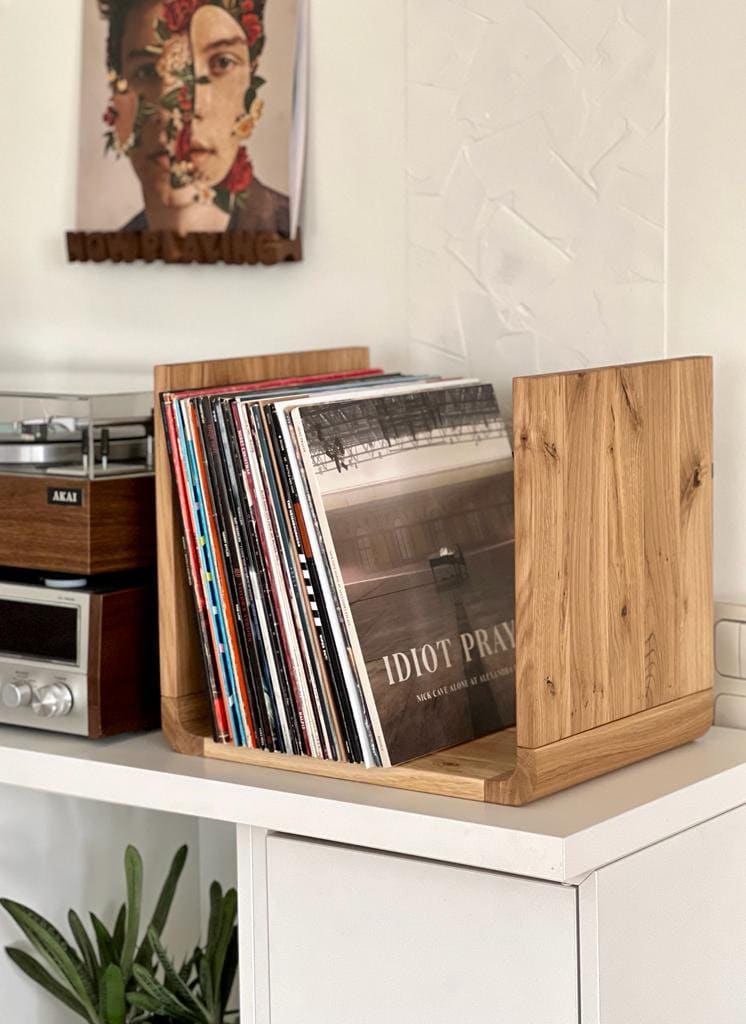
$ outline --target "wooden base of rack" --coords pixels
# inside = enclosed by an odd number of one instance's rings
[[[163,726],[172,746],[177,750],[219,760],[418,792],[516,806],[524,804],[694,740],[705,733],[712,724],[713,693],[711,689],[536,749],[518,748],[515,727],[393,768],[375,769],[305,757],[284,755],[214,743],[209,737],[187,732],[180,723],[176,701],[163,698]],[[210,729],[204,720],[198,728]]]
[[[160,418],[156,416],[156,479],[163,728],[176,751],[217,759],[422,792],[517,806],[696,739],[711,726],[713,713],[712,488],[712,360],[705,356],[688,358],[515,379],[513,392],[516,536],[516,727],[391,769],[374,769],[213,744],[170,469]],[[238,384],[274,377],[366,369],[367,349],[350,349],[156,367],[156,404],[161,391]]]

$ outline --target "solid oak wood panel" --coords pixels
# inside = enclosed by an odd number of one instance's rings
[[[694,740],[706,733],[713,721],[713,694],[711,688],[659,706],[536,749],[518,748],[516,770],[510,777],[497,778],[487,783],[485,797],[486,801],[519,806],[562,790]]]
[[[679,483],[680,421],[680,361],[651,363],[646,369],[643,446],[644,456],[644,506],[645,596],[645,660],[646,706],[652,707],[681,695],[678,676],[681,599],[679,588]]]
[[[645,709],[644,634],[644,585],[645,573],[643,531],[642,417],[644,376],[640,366],[618,369],[611,391],[609,412],[610,418],[609,463],[607,477],[608,561],[608,618],[609,624],[608,653],[613,672],[609,682],[609,706],[612,719],[622,718]]]
[[[568,593],[567,524],[567,497],[564,485],[566,378],[563,374],[548,378],[531,377],[514,379],[513,385],[515,473],[515,535],[516,615],[516,680],[523,679],[518,716],[518,742],[522,745],[530,742],[535,732],[560,737],[572,731],[573,694],[569,669],[570,649]]]
[[[310,757],[282,754],[236,747],[204,740],[203,749],[205,756],[219,760],[236,761],[261,767],[267,767],[368,784],[482,801],[486,799],[486,785],[498,778],[507,778],[514,772],[516,765],[515,729],[509,729],[393,768],[366,768],[360,765],[338,763]]]
[[[567,547],[566,578],[569,632],[569,681],[573,696],[570,728],[557,735],[546,733],[542,741],[577,733],[609,720],[609,657],[608,628],[598,628],[599,620],[604,621],[608,598],[607,554],[608,550],[607,491],[609,414],[610,398],[614,373],[582,373],[568,375],[566,379],[565,429],[566,449],[557,455],[563,467],[563,486],[567,497],[565,535]],[[538,747],[539,741],[525,745]]]
[[[516,610],[518,746],[534,749],[706,688],[711,681],[711,493],[708,468],[711,450],[711,360],[705,356],[514,380],[517,606]]]
[[[710,362],[700,361],[692,367],[688,380],[688,394],[683,394],[680,408],[681,422],[680,451],[680,537],[679,582],[683,599],[679,624],[679,685],[682,692],[695,692],[701,685],[701,680],[711,674],[714,662],[713,641],[713,582],[711,568],[712,560],[713,526],[712,518],[713,410],[712,372]]]

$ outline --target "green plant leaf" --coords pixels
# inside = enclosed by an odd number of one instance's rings
[[[161,1024],[169,1024],[176,1019],[183,1019],[181,1018],[168,1017],[164,1008],[156,999],[137,991],[127,994],[127,1002],[132,1006],[145,1012],[145,1015],[136,1019],[150,1022],[155,1021],[161,1022]]]
[[[181,89],[180,85],[165,94],[159,99],[159,105],[169,111],[175,109],[179,104],[179,100]]]
[[[239,957],[238,930],[236,926],[234,930],[226,953],[222,975],[219,981],[219,995],[218,1002],[222,1020],[227,1011],[227,1005],[231,995],[237,973]]]
[[[198,972],[198,979],[204,1001],[211,1015],[215,1013],[215,989],[213,982],[210,962],[207,957],[202,957],[199,963]]]
[[[115,964],[110,964],[102,974],[100,986],[100,1006],[103,1024],[125,1024],[127,1010],[124,979],[121,969]]]
[[[149,972],[139,965],[135,964],[133,970],[138,985],[144,994],[148,996],[158,1004],[160,1013],[174,1017],[178,1019],[193,1022],[194,1018],[188,1009],[176,996],[171,993],[152,976]]]
[[[6,948],[6,952],[10,958],[29,978],[42,987],[55,998],[91,1024],[92,1020],[89,1016],[82,1002],[67,988],[59,982],[36,960],[28,954],[21,950],[12,948]]]
[[[86,969],[74,950],[51,923],[29,908],[14,901],[2,899],[0,904],[10,915],[37,951],[41,953],[63,979],[67,981],[87,1010],[94,1016],[95,994],[89,982]]]
[[[159,896],[148,928],[148,932],[152,929],[160,937],[167,921],[181,874],[184,868],[188,853],[188,847],[184,845],[179,848],[174,856]],[[143,965],[148,965],[152,963],[153,951],[146,932],[146,936],[141,945],[136,957],[136,963]]]
[[[222,888],[217,881],[213,881],[209,889],[210,911],[208,925],[208,929],[207,940],[204,952],[206,957],[213,961],[220,928],[220,923],[223,899]]]
[[[91,913],[89,914],[93,926],[99,953],[99,960],[102,968],[104,969],[112,963],[116,963],[119,959],[115,952],[112,938],[105,926],[95,914]]]
[[[98,963],[93,945],[80,918],[74,910],[70,909],[68,913],[68,922],[72,933],[90,977],[92,986],[96,984],[99,971]]]
[[[224,896],[222,904],[219,930],[213,958],[213,976],[218,986],[221,979],[227,952],[236,925],[237,909],[237,894],[235,889],[229,889]]]
[[[171,34],[165,21],[158,19],[156,25],[156,32],[158,36],[163,42],[170,38]]]
[[[266,80],[259,75],[252,76],[251,83],[254,89],[257,90],[265,84]]]
[[[120,962],[124,945],[126,921],[126,907],[123,903],[118,913],[112,937],[112,943],[116,962]]]
[[[163,970],[168,991],[176,997],[185,1007],[193,1012],[195,1019],[206,1024],[210,1024],[206,1007],[194,997],[187,984],[183,982],[173,965],[155,932],[151,929],[149,933],[150,940],[157,958]]]
[[[195,960],[195,953],[191,957],[185,958],[179,971],[179,978],[186,983],[191,975]]]
[[[120,960],[120,964],[123,976],[127,980],[131,972],[140,926],[142,894],[143,868],[142,858],[138,850],[133,846],[129,845],[125,852],[125,870],[127,894],[127,905],[124,943]]]

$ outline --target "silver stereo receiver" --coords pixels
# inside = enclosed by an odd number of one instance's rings
[[[155,589],[152,577],[120,576],[106,580],[49,580],[48,584],[0,580],[0,723],[45,729],[91,737],[99,737],[158,725],[157,635]]]

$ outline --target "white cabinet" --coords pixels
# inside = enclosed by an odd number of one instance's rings
[[[266,881],[271,1024],[496,1024],[577,1024],[576,891],[569,887],[422,860],[275,835],[267,837]]]
[[[192,861],[195,897],[225,860],[215,853],[236,829],[241,957],[241,1023],[246,1024],[742,1024],[746,1021],[746,731],[714,728],[699,741],[521,808],[499,807],[176,755],[155,734],[91,744],[81,739],[0,727],[0,781],[25,788],[160,811],[180,812],[227,823],[218,833],[208,823],[190,824],[201,855]],[[0,837],[0,893],[32,902],[48,861],[42,844],[29,859],[21,834],[57,840],[43,796],[16,805],[0,792],[0,817],[7,827]],[[97,851],[110,852],[112,837],[101,825],[101,806],[63,802],[59,808],[81,807],[73,825],[85,856],[62,875],[75,881]],[[176,835],[169,835],[166,852],[157,819],[109,808],[105,821],[141,822],[140,832],[129,833],[151,851],[170,855]],[[37,1021],[27,985],[0,965],[0,991],[29,1023]],[[118,884],[111,856],[106,856],[91,882],[101,901]],[[43,905],[55,918],[72,898],[63,883],[58,907]]]
[[[580,888],[580,923],[583,1002],[582,1024],[742,1024],[746,1019],[746,809],[742,807],[597,871]]]

